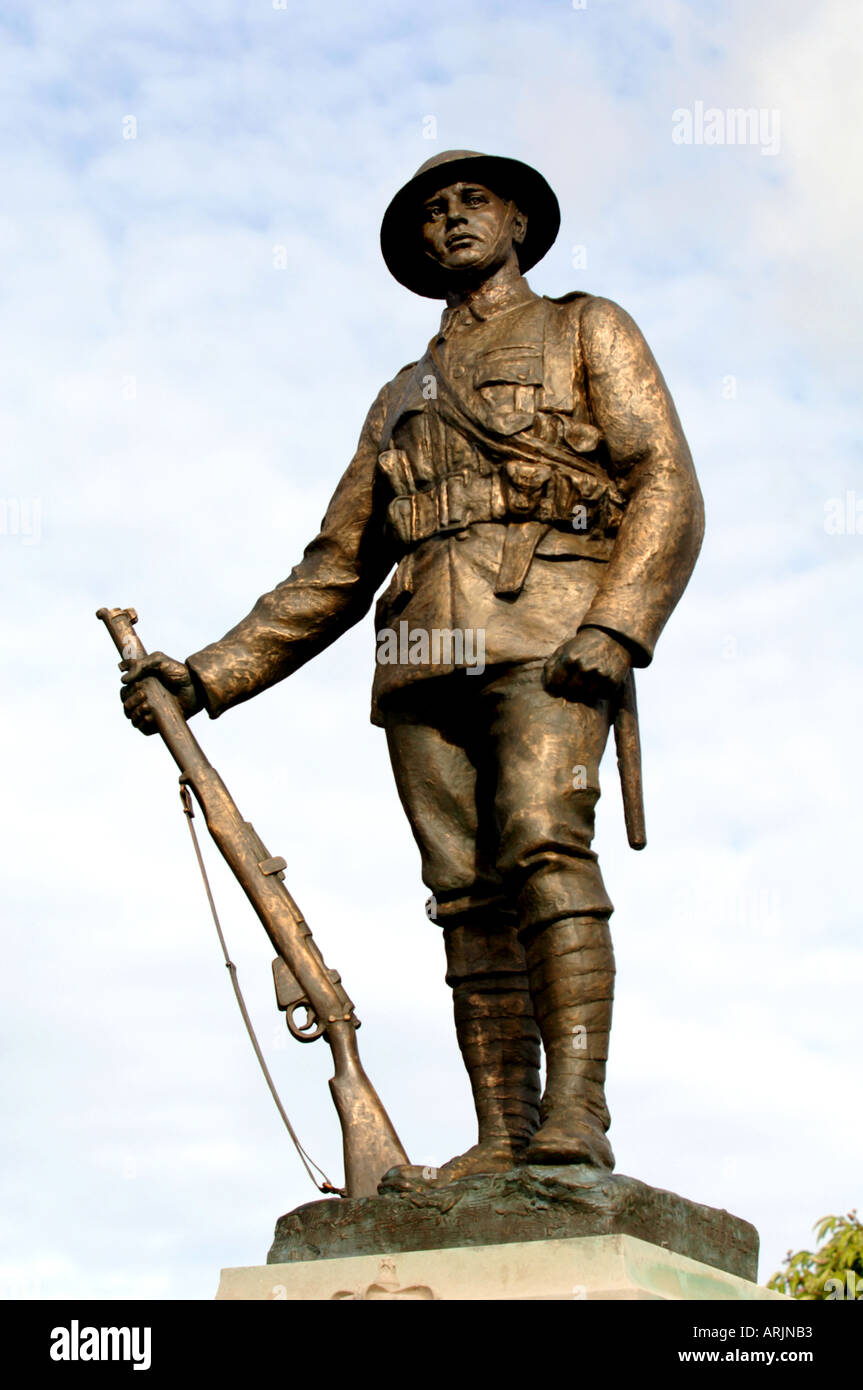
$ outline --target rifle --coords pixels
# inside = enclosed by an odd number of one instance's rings
[[[355,1035],[360,1023],[338,973],[327,968],[303,916],[284,884],[285,859],[271,856],[250,823],[244,820],[221,778],[208,761],[187,724],[176,698],[153,676],[141,680],[158,730],[181,772],[181,787],[191,787],[204,815],[210,834],[256,911],[279,958],[274,964],[278,1005],[285,1011],[288,1028],[297,1040],[310,1043],[323,1035],[332,1050],[335,1071],[329,1085],[342,1129],[347,1197],[373,1196],[386,1170],[409,1161],[384,1107],[361,1064]],[[138,617],[134,609],[101,609],[97,613],[125,662],[144,658],[147,654],[133,627]],[[304,1022],[298,1025],[295,1016],[300,1008],[307,1010]]]

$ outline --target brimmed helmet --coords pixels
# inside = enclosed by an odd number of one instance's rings
[[[432,298],[445,298],[449,273],[429,256],[420,236],[420,209],[423,202],[439,188],[456,182],[473,181],[514,202],[527,218],[527,230],[524,240],[517,248],[520,270],[524,273],[539,261],[553,244],[560,226],[560,209],[555,193],[540,173],[522,161],[465,150],[449,150],[436,155],[424,163],[409,182],[395,195],[384,215],[380,235],[383,257],[390,271],[399,282],[419,295]]]

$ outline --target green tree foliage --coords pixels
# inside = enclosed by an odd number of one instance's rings
[[[794,1254],[789,1250],[783,1270],[776,1273],[767,1283],[768,1287],[800,1300],[833,1300],[853,1298],[863,1302],[863,1226],[854,1209],[845,1216],[828,1216],[821,1219],[814,1228],[820,1248],[813,1253],[805,1249]]]

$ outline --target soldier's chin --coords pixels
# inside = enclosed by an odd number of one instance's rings
[[[471,248],[466,248],[463,259],[455,263],[441,264],[441,268],[446,276],[447,282],[454,290],[465,285],[473,284],[482,279],[493,269],[492,258],[485,252],[476,252]]]

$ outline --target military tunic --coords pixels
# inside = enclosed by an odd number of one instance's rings
[[[353,458],[301,563],[222,639],[187,659],[212,718],[286,677],[363,617],[390,571],[395,571],[375,610],[375,630],[396,636],[378,647],[371,718],[386,727],[398,787],[422,853],[424,878],[445,917],[496,904],[531,926],[574,912],[611,911],[590,845],[600,760],[610,726],[608,703],[565,701],[542,688],[542,662],[584,625],[604,629],[627,647],[635,666],[644,666],[694,567],[704,528],[701,497],[687,445],[663,378],[636,324],[612,301],[577,293],[556,301],[536,296],[522,277],[509,285],[481,289],[445,314],[427,353],[384,386],[368,414]],[[575,786],[573,766],[586,767],[586,782]]]

